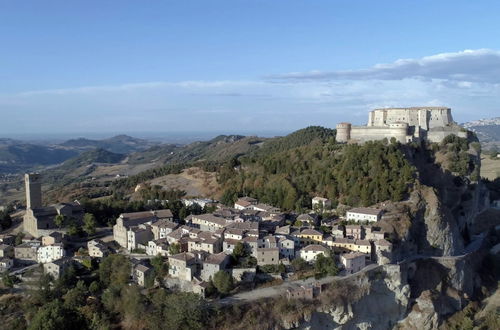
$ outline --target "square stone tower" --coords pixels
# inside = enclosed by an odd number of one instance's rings
[[[40,174],[36,173],[26,173],[25,176],[26,200],[27,205],[27,209],[32,209],[41,208],[42,206],[41,180]]]

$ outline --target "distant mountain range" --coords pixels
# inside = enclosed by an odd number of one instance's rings
[[[67,141],[60,144],[60,146],[72,148],[80,150],[87,150],[92,149],[99,148],[115,153],[127,154],[138,151],[147,149],[152,146],[158,144],[147,140],[135,138],[127,135],[119,135],[111,138],[100,140],[95,140],[83,138],[73,139]]]
[[[99,149],[120,155],[123,159],[124,155],[150,148],[158,143],[153,142],[146,140],[134,138],[126,135],[119,135],[111,138],[100,140],[94,140],[83,138],[69,140],[60,144],[48,145],[41,145],[10,139],[0,139],[0,173],[15,173],[32,170],[42,167],[56,165],[62,163],[87,151]]]
[[[500,117],[493,118],[487,119],[482,119],[461,124],[463,127],[475,132],[481,142],[496,142],[500,141]]]

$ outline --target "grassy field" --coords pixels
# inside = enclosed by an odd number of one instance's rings
[[[150,184],[155,185],[160,185],[167,190],[174,189],[183,190],[187,193],[186,197],[198,197],[217,198],[219,193],[220,188],[216,180],[216,174],[203,171],[203,170],[197,167],[194,167],[184,170],[179,174],[172,174],[156,178],[149,181]]]
[[[488,154],[488,156],[482,156],[481,159],[481,176],[488,179],[493,180],[500,176],[500,159],[494,159],[496,160],[491,159]]]

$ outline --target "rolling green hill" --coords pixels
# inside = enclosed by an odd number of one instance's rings
[[[111,138],[100,140],[93,140],[84,138],[72,139],[65,142],[60,145],[62,146],[82,150],[86,150],[98,148],[103,149],[116,153],[127,154],[138,151],[144,150],[150,147],[155,144],[149,141],[132,137],[127,135],[119,135]]]
[[[12,173],[39,166],[44,166],[57,164],[77,155],[78,155],[78,151],[63,149],[64,148],[42,146],[30,144],[14,144],[12,145],[0,146],[0,173]]]

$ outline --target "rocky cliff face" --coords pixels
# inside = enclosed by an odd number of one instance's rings
[[[442,323],[443,318],[461,310],[480,287],[481,283],[478,271],[481,266],[483,254],[477,252],[465,256],[453,257],[434,257],[405,262],[398,265],[384,265],[337,284],[342,286],[349,285],[357,291],[351,293],[358,296],[354,300],[344,299],[338,299],[318,308],[312,313],[305,314],[302,319],[294,324],[284,323],[283,327],[288,329],[296,327],[303,329],[389,329],[393,328],[410,329],[435,329]]]
[[[463,309],[478,293],[481,286],[481,269],[485,249],[479,248],[486,240],[480,239],[472,244],[474,228],[479,214],[489,206],[489,196],[486,187],[480,182],[473,182],[469,176],[459,176],[451,172],[444,166],[435,161],[431,152],[417,149],[413,149],[406,154],[418,170],[419,179],[409,199],[400,203],[386,203],[385,207],[389,210],[380,223],[381,228],[389,233],[394,243],[392,254],[378,253],[377,259],[383,263],[389,263],[369,272],[355,277],[353,284],[364,293],[359,298],[349,303],[345,301],[331,303],[319,308],[313,313],[305,317],[300,325],[301,329],[388,329],[392,328],[413,329],[436,329],[446,317]],[[479,155],[470,149],[471,167],[480,167]]]
[[[471,230],[474,226],[477,216],[489,206],[489,196],[487,188],[480,182],[473,182],[469,176],[459,176],[446,169],[446,164],[442,164],[434,159],[435,154],[429,150],[407,148],[406,153],[407,157],[417,169],[418,181],[407,201],[399,203],[390,203],[386,207],[389,211],[380,223],[381,227],[386,231],[392,233],[395,242],[391,262],[400,261],[412,255],[451,256],[463,254],[465,246],[471,241]],[[469,151],[471,168],[480,168],[480,158],[478,152],[471,148]]]

